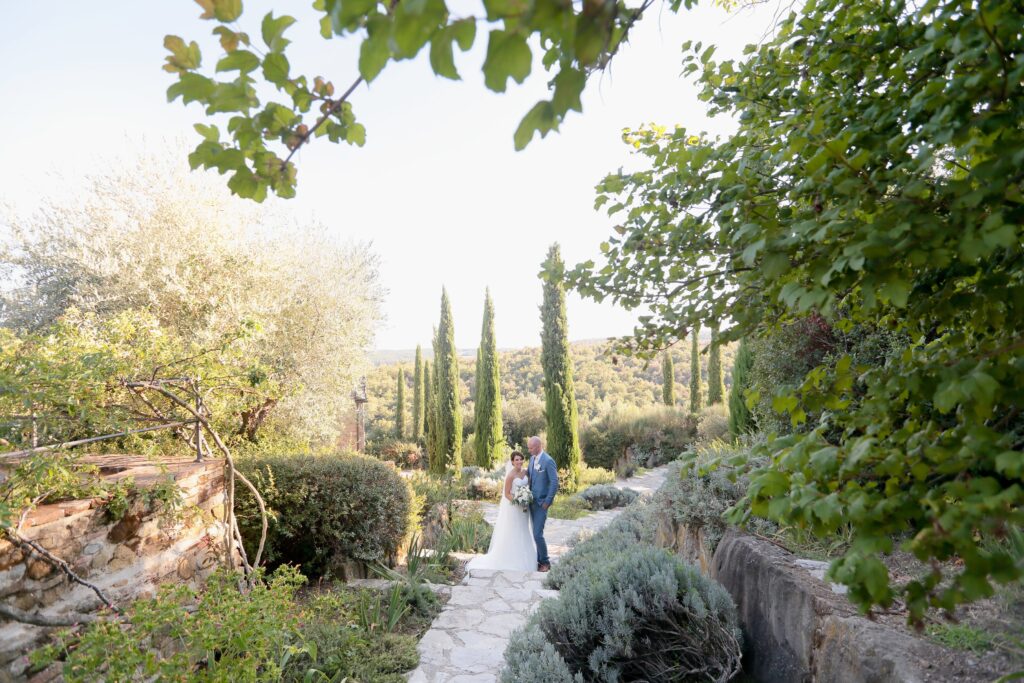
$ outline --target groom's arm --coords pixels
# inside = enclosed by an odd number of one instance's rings
[[[544,467],[548,475],[549,481],[551,484],[550,488],[542,503],[546,507],[551,505],[556,494],[559,488],[558,474],[557,467],[553,459],[549,458],[545,462]]]

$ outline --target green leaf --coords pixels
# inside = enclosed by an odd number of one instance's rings
[[[290,67],[288,60],[283,54],[274,52],[267,55],[263,61],[263,73],[267,81],[279,86],[285,83],[288,79]]]
[[[430,55],[430,61],[431,67],[435,74],[447,78],[459,81],[460,77],[455,66],[453,52],[453,44],[450,35],[444,32],[440,32],[434,36],[431,42]]]
[[[514,135],[514,144],[517,151],[524,149],[529,143],[534,133],[539,131],[543,137],[552,130],[557,129],[558,121],[555,115],[553,105],[547,101],[540,101],[527,113],[521,121]]]
[[[490,33],[485,61],[483,67],[486,87],[496,92],[505,92],[509,77],[518,83],[522,83],[531,71],[532,55],[524,35],[516,31],[494,30]]]
[[[566,65],[554,78],[554,91],[552,102],[555,114],[563,117],[570,109],[582,113],[581,95],[586,83],[586,76],[582,71]]]
[[[210,79],[199,74],[191,73],[181,73],[179,77],[179,81],[171,85],[167,91],[168,102],[172,102],[180,96],[184,104],[196,101],[207,101],[215,90],[216,84]]]
[[[368,82],[372,82],[383,69],[391,55],[389,43],[390,22],[385,16],[375,16],[368,22],[368,36],[363,42],[360,49],[359,66],[360,75]]]
[[[283,37],[283,34],[286,29],[296,22],[293,17],[285,15],[275,19],[272,12],[268,12],[264,17],[262,22],[261,29],[262,37],[265,44],[269,47],[272,52],[280,52],[291,42]]]
[[[260,66],[260,59],[253,53],[247,50],[235,50],[218,61],[216,68],[217,72],[237,70],[242,74],[248,73],[254,70]]]
[[[488,21],[496,21],[500,19],[522,15],[529,9],[529,4],[528,0],[484,0],[484,5],[487,15]]]
[[[167,35],[164,39],[164,47],[172,53],[165,58],[166,63],[163,68],[168,72],[178,73],[198,68],[201,64],[201,54],[198,44],[193,41],[187,45],[182,38],[172,35]]]
[[[223,22],[232,22],[238,19],[242,12],[242,4],[241,0],[213,0],[214,15],[217,20]]]
[[[195,130],[207,141],[215,143],[219,141],[219,129],[214,125],[207,125],[199,123],[194,125]]]

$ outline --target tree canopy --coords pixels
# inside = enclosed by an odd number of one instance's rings
[[[287,198],[295,195],[297,170],[292,159],[297,150],[317,137],[355,145],[365,145],[366,129],[357,120],[349,97],[360,86],[377,78],[390,62],[412,59],[428,48],[431,70],[443,78],[460,80],[454,57],[456,47],[465,53],[486,32],[487,48],[482,70],[487,89],[504,93],[510,80],[521,83],[531,76],[538,39],[551,96],[530,108],[514,133],[515,148],[523,149],[538,132],[542,137],[557,128],[569,111],[582,111],[581,96],[590,74],[605,68],[653,0],[645,0],[632,7],[622,0],[577,5],[546,0],[484,0],[482,17],[453,11],[445,0],[402,2],[316,0],[313,4],[320,17],[320,34],[326,39],[354,37],[360,41],[358,64],[352,65],[343,86],[322,75],[296,73],[287,56],[291,41],[284,34],[297,21],[290,15],[269,13],[246,27],[242,0],[196,0],[202,9],[201,18],[214,24],[211,32],[220,46],[205,67],[199,42],[172,35],[165,36],[166,59],[164,69],[178,78],[167,90],[168,101],[199,102],[210,121],[194,126],[202,140],[188,158],[194,168],[202,167],[230,175],[228,186],[239,196],[262,201],[269,192]],[[671,11],[693,4],[691,0],[669,0]],[[216,119],[219,115],[227,121],[224,132]]]
[[[784,18],[772,39],[748,49],[745,60],[715,62],[714,48],[687,44],[684,72],[696,75],[712,113],[737,116],[738,131],[719,140],[682,128],[643,127],[623,135],[646,165],[636,173],[614,172],[599,184],[597,202],[620,222],[603,246],[604,263],[582,263],[567,278],[584,295],[650,310],[629,347],[649,357],[693,326],[731,319],[721,338],[731,340],[815,316],[841,333],[864,325],[902,336],[906,345],[878,366],[861,365],[844,352],[806,374],[802,388],[771,397],[773,407],[801,429],[763,446],[769,464],[753,474],[746,502],[751,512],[826,533],[851,524],[853,546],[832,568],[832,576],[850,587],[850,597],[865,607],[904,599],[915,621],[928,606],[946,608],[990,594],[991,582],[1019,580],[1022,570],[1003,549],[982,547],[979,538],[999,537],[1006,525],[1024,523],[1024,336],[1024,127],[1024,9],[1008,2],[819,0]],[[876,554],[890,551],[901,534],[910,534],[903,546],[922,561],[962,559],[961,569],[933,572],[894,587]]]

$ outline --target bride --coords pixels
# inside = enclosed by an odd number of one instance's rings
[[[522,453],[513,451],[505,481],[497,519],[488,552],[470,561],[467,569],[491,569],[533,571],[537,568],[537,552],[530,525],[530,514],[512,502],[513,494],[522,486],[529,486],[528,473],[524,466],[525,459]]]

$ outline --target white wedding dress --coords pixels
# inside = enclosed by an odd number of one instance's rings
[[[530,515],[517,505],[511,503],[503,494],[499,504],[499,510],[488,552],[470,561],[468,565],[468,570],[481,569],[535,571],[537,567],[537,552],[531,529]],[[528,478],[524,476],[518,479],[513,479],[511,492],[513,496],[518,488],[528,485]]]

